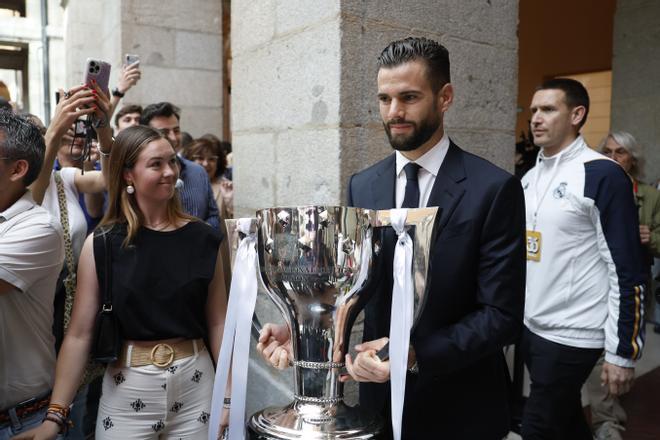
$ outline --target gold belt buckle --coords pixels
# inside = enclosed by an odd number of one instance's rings
[[[173,347],[168,344],[162,343],[158,343],[160,344],[155,345],[151,351],[150,355],[150,359],[153,365],[162,368],[168,367],[169,365],[173,363],[175,354]],[[169,350],[168,359],[164,362],[158,362],[155,358],[156,352],[160,347]]]

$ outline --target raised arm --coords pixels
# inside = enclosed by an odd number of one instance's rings
[[[107,91],[101,90],[96,83],[92,92],[94,94],[96,107],[95,112],[97,123],[95,130],[97,134],[98,142],[98,150],[101,157],[101,172],[97,171],[91,171],[83,173],[79,172],[76,174],[74,182],[79,192],[89,194],[99,193],[105,191],[106,187],[106,174],[109,162],[109,156],[113,143],[112,130],[110,126],[110,100]]]
[[[141,71],[139,67],[139,63],[135,63],[130,65],[123,65],[120,72],[119,81],[117,85],[117,91],[123,95],[138,82],[141,77]],[[109,118],[111,118],[119,104],[121,97],[119,96],[113,95],[110,101],[110,105]]]
[[[103,193],[84,193],[84,207],[89,217],[94,220],[102,218],[103,213],[103,207],[105,198]],[[98,141],[92,143],[92,147],[90,150],[90,159],[84,162],[83,166],[84,172],[96,171],[95,167],[96,163],[100,160],[100,156],[98,152]]]
[[[39,175],[30,187],[34,199],[36,203],[41,204],[49,184],[54,162],[63,137],[76,119],[94,112],[94,108],[90,106],[95,100],[92,90],[84,86],[77,86],[66,93],[60,89],[60,95],[62,98],[56,107],[53,117],[45,135],[45,140],[46,148],[43,165]],[[86,105],[91,107],[84,108]]]

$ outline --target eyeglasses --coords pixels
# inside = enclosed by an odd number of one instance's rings
[[[11,160],[14,158],[6,157],[0,157],[0,160]]]
[[[197,162],[202,162],[205,160],[211,163],[213,162],[217,162],[219,158],[218,156],[210,156],[208,157],[196,155],[194,156],[192,156],[192,160],[196,161]]]

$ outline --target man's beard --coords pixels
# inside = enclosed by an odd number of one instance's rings
[[[437,130],[441,123],[439,116],[434,121],[429,118],[422,121],[419,126],[414,122],[401,119],[394,119],[383,123],[385,130],[391,145],[396,151],[412,151],[417,149],[429,140]],[[405,135],[392,135],[390,127],[391,123],[392,125],[401,124],[410,124],[412,127],[412,133]]]

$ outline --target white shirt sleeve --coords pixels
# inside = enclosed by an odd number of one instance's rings
[[[0,238],[0,278],[24,292],[29,289],[32,285],[46,275],[50,274],[54,266],[63,266],[63,241],[61,233],[54,225],[44,221],[28,221],[18,222],[4,233]]]

